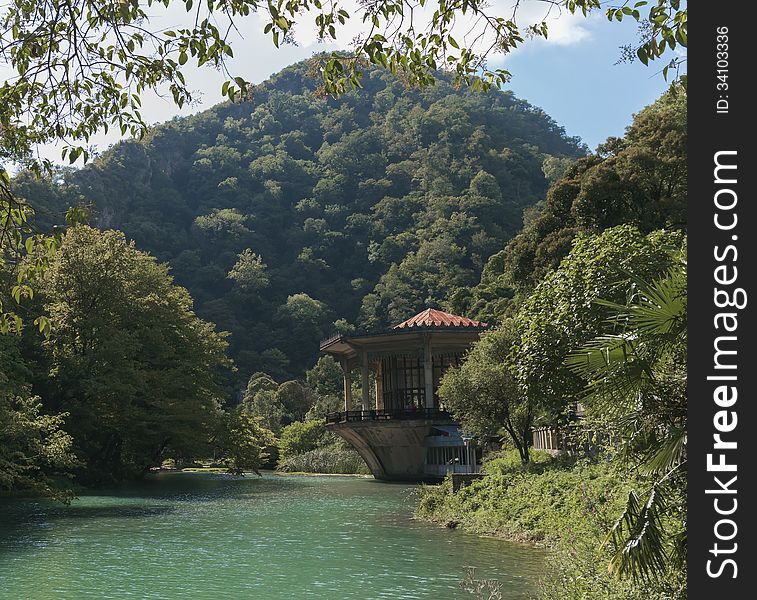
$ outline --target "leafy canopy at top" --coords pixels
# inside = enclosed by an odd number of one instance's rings
[[[510,10],[478,0],[377,0],[361,3],[351,14],[342,3],[317,0],[206,0],[161,0],[104,2],[91,0],[12,0],[0,15],[0,63],[12,72],[0,89],[1,158],[18,159],[28,155],[36,144],[63,139],[67,144],[63,151],[72,162],[88,152],[78,142],[87,142],[95,132],[114,127],[138,137],[147,129],[141,111],[142,94],[156,89],[168,92],[179,107],[193,100],[184,75],[187,64],[210,65],[229,75],[221,90],[230,100],[245,95],[249,83],[228,71],[227,61],[234,56],[232,38],[238,22],[254,13],[266,21],[264,30],[275,45],[295,41],[294,26],[315,26],[320,41],[335,42],[342,26],[352,19],[362,21],[362,32],[352,42],[349,51],[325,55],[319,64],[326,92],[335,95],[361,86],[361,72],[367,62],[403,75],[412,84],[431,85],[440,69],[454,72],[462,83],[481,90],[506,82],[510,74],[502,68],[489,69],[486,59],[496,52],[507,53],[524,41],[525,36],[548,36],[548,19],[561,11],[589,13],[600,8],[600,0],[565,0],[544,2],[543,19],[525,27],[519,15],[520,1]],[[636,49],[637,57],[645,63],[680,45],[686,47],[686,8],[677,0],[662,0],[607,7],[606,16],[613,21],[631,18],[646,24]],[[172,5],[183,5],[189,15],[184,26],[164,28],[151,25]]]
[[[63,142],[62,157],[72,163],[89,158],[88,144],[94,134],[115,128],[123,134],[141,138],[148,129],[141,111],[143,94],[157,91],[168,94],[179,108],[193,100],[185,75],[187,65],[212,66],[228,75],[221,92],[231,100],[246,96],[249,82],[228,70],[227,61],[233,57],[232,39],[240,20],[261,14],[274,46],[295,41],[294,26],[314,26],[321,42],[335,42],[350,20],[361,22],[361,31],[346,52],[333,52],[316,61],[327,94],[336,95],[359,87],[366,64],[378,65],[402,76],[412,85],[431,85],[441,70],[451,71],[461,83],[482,90],[505,83],[511,74],[503,68],[489,69],[486,59],[495,53],[507,53],[531,36],[548,37],[548,18],[561,11],[587,14],[601,8],[599,0],[544,0],[543,18],[526,26],[518,15],[521,1],[508,10],[481,0],[366,0],[350,13],[339,1],[303,0],[118,0],[9,0],[0,11],[0,68],[9,73],[0,87],[0,261],[26,253],[25,240],[33,230],[27,220],[32,209],[12,193],[6,164],[19,161],[37,172],[51,169],[50,161],[33,154],[42,143]],[[607,7],[606,15],[611,21],[631,18],[644,23],[642,39],[626,52],[645,63],[687,43],[687,8],[677,0],[659,0]],[[154,27],[162,12],[178,6],[187,12],[186,24],[171,28]],[[30,294],[35,273],[20,267],[16,301]],[[7,331],[15,315],[5,312],[0,304],[0,330]],[[56,250],[50,247],[39,266]],[[663,71],[677,64],[677,57]]]

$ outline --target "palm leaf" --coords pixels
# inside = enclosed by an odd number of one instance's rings
[[[661,515],[665,508],[665,497],[657,484],[652,487],[646,502],[642,503],[636,492],[632,490],[629,494],[625,508],[605,539],[605,544],[612,542],[616,550],[608,566],[608,571],[616,577],[629,577],[635,579],[652,579],[665,570],[667,559],[664,533],[662,528]]]
[[[662,473],[666,473],[683,462],[687,441],[687,433],[685,429],[679,428],[668,431],[664,439],[650,449],[650,458],[646,460],[642,467],[642,473],[653,475],[657,475]]]
[[[650,283],[631,277],[634,284],[625,305],[603,301],[597,302],[611,311],[612,315],[608,322],[614,331],[594,338],[568,356],[564,365],[586,382],[584,401],[596,420],[610,431],[608,439],[620,440],[617,457],[633,460],[643,473],[662,477],[652,486],[644,502],[634,490],[629,492],[625,508],[607,535],[604,544],[612,544],[615,549],[607,569],[615,576],[647,579],[659,576],[671,561],[681,560],[681,539],[685,540],[685,533],[672,535],[666,532],[662,517],[669,507],[664,494],[666,480],[685,460],[687,438],[685,416],[676,413],[677,370],[670,370],[671,360],[685,359],[687,308],[685,262],[676,265],[660,280]]]
[[[615,314],[608,320],[614,324],[625,324],[630,329],[636,330],[639,335],[656,335],[677,334],[685,329],[687,303],[686,270],[681,264],[672,269],[662,278],[650,284],[634,277],[636,290],[629,302],[625,305],[601,300],[595,302],[610,309]]]

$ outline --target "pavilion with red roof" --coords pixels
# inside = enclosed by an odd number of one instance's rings
[[[469,472],[475,470],[475,452],[461,439],[457,423],[446,413],[437,393],[439,382],[447,369],[460,363],[465,353],[487,327],[485,323],[432,308],[428,308],[408,319],[383,331],[349,335],[338,335],[323,341],[320,346],[321,351],[334,357],[342,367],[344,378],[344,411],[327,415],[328,428],[350,442],[361,455],[377,478],[393,480],[437,480],[450,471]],[[353,376],[359,372],[361,395],[358,407],[352,396]]]

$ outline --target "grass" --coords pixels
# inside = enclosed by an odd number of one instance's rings
[[[215,473],[228,473],[228,469],[220,467],[188,467],[183,469],[182,467],[181,472],[192,472]]]
[[[486,477],[475,481],[452,495],[449,479],[439,486],[424,486],[415,514],[419,519],[457,526],[474,533],[499,536],[515,541],[537,542],[549,545],[569,533],[596,535],[608,529],[621,510],[631,484],[619,485],[616,475],[607,464],[576,461],[563,458],[553,458],[545,453],[535,453],[531,464],[523,468],[516,453],[505,453],[489,460],[484,466]]]

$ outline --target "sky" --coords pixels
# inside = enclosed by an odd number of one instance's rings
[[[489,68],[504,66],[513,74],[508,87],[519,97],[543,109],[572,136],[579,136],[592,150],[609,136],[621,136],[635,113],[656,99],[668,86],[659,72],[665,64],[659,61],[646,67],[638,62],[617,64],[621,45],[636,41],[637,31],[635,22],[609,23],[602,12],[587,17],[566,14],[550,16],[550,39],[526,40],[524,44],[506,56],[496,55],[489,60]],[[253,83],[259,83],[288,65],[337,46],[319,44],[312,28],[300,27],[295,30],[298,46],[286,45],[277,49],[263,32],[264,20],[254,13],[239,24],[240,34],[231,40],[235,56],[228,64],[233,76],[241,76]],[[162,122],[175,116],[196,113],[222,101],[221,86],[226,77],[213,69],[192,67],[187,62],[185,74],[190,87],[197,93],[195,105],[179,110],[170,99],[147,93],[142,96],[144,117],[148,123]],[[151,26],[158,28],[176,27],[187,18],[182,9],[174,3],[171,8],[151,16]],[[522,3],[518,23],[538,21],[543,14],[543,2]],[[106,135],[100,135],[91,141],[101,152],[120,138],[117,131]],[[338,40],[351,40],[359,31],[358,19],[352,19],[346,28],[338,32]],[[42,155],[57,161],[60,155],[60,148],[49,146],[41,149]],[[493,0],[495,6],[501,2],[502,14],[509,14],[508,0]]]

